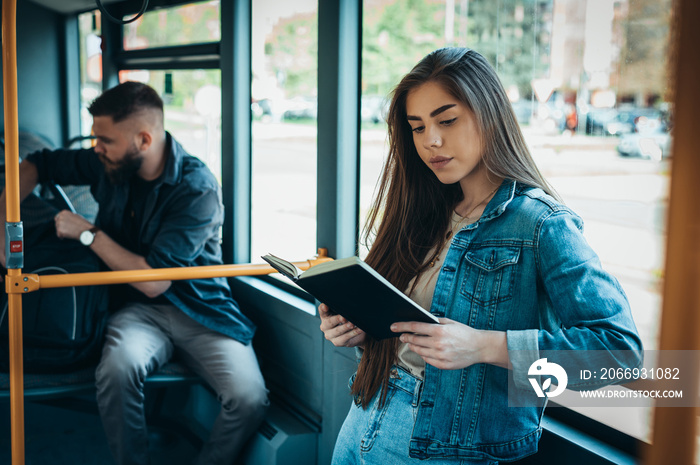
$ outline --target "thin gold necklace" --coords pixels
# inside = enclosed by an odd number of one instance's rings
[[[459,230],[460,225],[466,220],[470,219],[470,215],[480,206],[483,204],[494,195],[500,186],[498,186],[490,193],[480,202],[473,207],[466,215],[462,216],[462,218],[456,225],[452,226],[445,236],[439,248],[432,258],[429,264],[430,267],[434,267],[437,261],[445,246],[454,233],[454,232]]]

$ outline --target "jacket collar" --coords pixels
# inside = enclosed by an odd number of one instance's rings
[[[504,179],[501,184],[496,193],[488,203],[481,216],[477,221],[466,226],[465,229],[473,229],[479,224],[483,222],[489,221],[501,215],[505,210],[509,203],[513,200],[515,193],[517,182],[510,179]]]
[[[169,132],[166,132],[166,164],[162,175],[160,184],[164,183],[174,185],[182,181],[182,161],[186,153],[182,146],[173,138]]]

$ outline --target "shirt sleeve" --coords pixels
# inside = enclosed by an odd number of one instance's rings
[[[93,149],[69,150],[50,150],[47,149],[27,155],[26,160],[32,163],[36,166],[38,174],[38,182],[42,183],[51,182],[63,185],[91,185],[97,183],[104,171],[104,167]]]
[[[188,266],[211,265],[220,263],[220,257],[210,247],[212,241],[218,241],[220,228],[223,221],[223,207],[218,189],[211,188],[198,191],[188,190],[181,193],[169,205],[164,214],[156,236],[145,260],[154,268],[179,267]]]
[[[599,258],[587,243],[581,231],[582,221],[567,211],[556,211],[542,220],[536,232],[535,243],[539,281],[542,285],[542,290],[537,292],[541,308],[550,308],[551,312],[541,317],[544,323],[540,330],[508,331],[508,344],[514,371],[526,375],[532,363],[548,354],[565,358],[569,374],[568,388],[583,389],[601,382],[593,380],[583,381],[576,376],[580,369],[595,366],[633,368],[641,364],[642,343],[637,332],[626,295],[616,279],[602,268]]]

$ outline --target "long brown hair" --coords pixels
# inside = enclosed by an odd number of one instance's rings
[[[494,69],[483,56],[469,49],[448,47],[434,51],[422,59],[400,82],[394,90],[387,118],[389,152],[364,231],[364,241],[373,244],[365,261],[399,289],[406,289],[411,279],[421,273],[425,267],[426,256],[443,238],[455,206],[464,197],[459,184],[443,185],[420,158],[414,145],[411,128],[407,120],[406,105],[407,93],[428,82],[436,82],[474,113],[483,143],[483,162],[488,172],[498,177],[511,179],[539,188],[557,197],[539,172],[530,154],[504,89]],[[397,355],[398,339],[394,338],[377,341],[368,337],[351,391],[365,409],[381,387],[380,403],[385,402],[388,378]]]

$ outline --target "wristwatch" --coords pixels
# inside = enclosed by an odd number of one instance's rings
[[[90,229],[82,232],[79,237],[80,243],[88,247],[93,243],[96,234],[100,229],[95,226]]]

